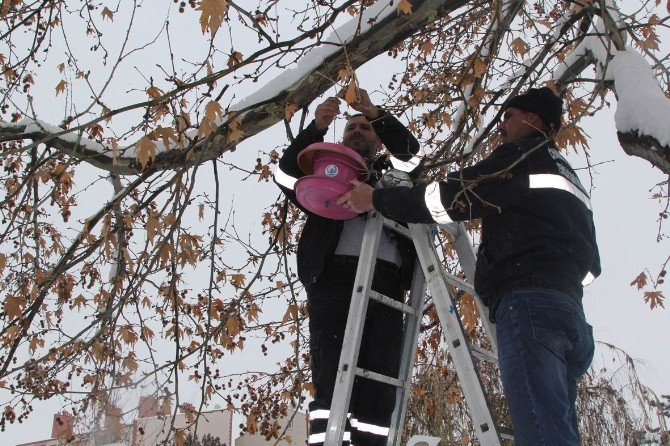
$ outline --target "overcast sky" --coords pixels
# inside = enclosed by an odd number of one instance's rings
[[[596,339],[619,346],[638,360],[644,383],[650,385],[658,394],[670,394],[670,358],[666,344],[670,336],[670,315],[667,309],[650,310],[639,292],[628,284],[647,266],[655,273],[669,252],[667,241],[656,243],[658,213],[663,209],[660,204],[650,198],[650,189],[665,177],[646,162],[626,156],[617,142],[614,126],[614,109],[600,111],[596,118],[585,119],[582,124],[590,139],[592,163],[598,164],[592,172],[594,176],[593,183],[585,170],[577,171],[586,186],[593,185],[592,200],[603,269],[602,276],[585,289],[584,304],[587,317],[593,326]],[[246,221],[252,232],[260,229],[259,210],[267,207],[279,193],[274,183],[240,183],[240,177],[231,172],[223,172],[222,201],[227,204],[235,202],[241,223]],[[52,414],[59,409],[58,400],[35,404],[37,410],[26,424],[9,426],[7,432],[0,434],[1,444],[13,444],[49,438]],[[247,168],[253,168],[258,150],[269,151],[285,138],[283,127],[279,125],[244,142],[234,154],[226,154],[226,161],[242,163]],[[367,67],[362,72],[362,86],[371,91],[380,85],[370,75],[377,67]],[[582,155],[570,155],[570,160],[575,168],[585,167],[586,163]],[[330,139],[339,139],[343,125],[339,122],[326,136]],[[610,362],[605,350],[599,347],[598,361]],[[272,359],[259,357],[248,364],[273,363]],[[317,100],[310,108],[310,120],[315,106],[321,101]],[[50,90],[44,103],[54,95]],[[293,127],[297,127],[297,119],[293,119]]]

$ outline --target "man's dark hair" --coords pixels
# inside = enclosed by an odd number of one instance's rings
[[[561,126],[562,106],[562,100],[548,87],[530,88],[526,93],[515,96],[507,103],[505,109],[512,107],[537,114],[541,118],[547,129],[555,131],[559,130]]]

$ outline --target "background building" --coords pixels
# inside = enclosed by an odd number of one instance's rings
[[[140,402],[138,417],[129,424],[114,422],[114,417],[106,416],[103,428],[95,430],[78,432],[76,421],[72,415],[65,413],[54,414],[51,438],[34,442],[18,444],[17,446],[64,446],[73,435],[78,446],[156,446],[165,438],[171,427],[190,433],[197,432],[197,437],[201,438],[208,434],[219,439],[223,446],[232,446],[232,411],[225,409],[201,412],[197,420],[189,421],[189,417],[182,411],[174,415],[171,409],[160,404],[156,398],[150,397],[143,397]]]
[[[252,435],[246,434],[239,437],[235,440],[234,446],[266,446],[275,444],[278,446],[303,446],[307,444],[307,431],[308,425],[307,418],[307,414],[301,412],[297,412],[294,417],[283,418],[278,421],[282,432],[288,426],[286,430],[286,434],[290,439],[283,440],[278,442],[274,439],[267,440],[264,436],[256,434]]]

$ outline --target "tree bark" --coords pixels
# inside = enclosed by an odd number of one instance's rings
[[[332,86],[332,79],[337,79],[339,70],[348,63],[355,69],[376,57],[410,36],[424,26],[467,3],[465,0],[425,0],[412,2],[414,6],[412,14],[392,13],[334,53],[293,85],[286,85],[284,89],[273,98],[248,110],[241,115],[241,122],[238,128],[245,135],[233,145],[226,140],[227,124],[221,125],[207,140],[197,143],[195,147],[187,149],[174,149],[157,154],[156,159],[147,168],[155,171],[181,168],[211,160],[232,149],[241,141],[257,134],[270,127],[283,119],[286,103],[296,104],[298,108],[306,107],[316,98]],[[103,153],[87,148],[83,139],[78,143],[46,131],[33,131],[25,134],[25,126],[5,125],[0,127],[0,141],[4,142],[19,139],[27,139],[59,150],[104,170],[121,175],[137,175],[143,170],[134,157],[120,157],[113,161],[111,153]]]
[[[649,161],[652,165],[668,175],[670,175],[670,147],[662,145],[656,138],[646,135],[641,135],[636,131],[631,132],[617,132],[618,139],[625,153],[631,156],[635,156]]]

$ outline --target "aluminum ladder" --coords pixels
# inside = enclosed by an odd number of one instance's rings
[[[396,386],[396,401],[388,435],[387,446],[399,446],[411,384],[412,371],[416,355],[420,324],[427,286],[430,291],[446,340],[479,442],[483,446],[501,446],[503,438],[514,439],[510,434],[502,433],[495,423],[480,379],[474,363],[473,356],[497,363],[495,331],[488,318],[488,309],[482,305],[471,284],[455,276],[445,272],[433,243],[435,226],[431,225],[411,224],[406,227],[385,218],[378,212],[373,210],[368,213],[347,321],[324,444],[326,446],[338,446],[342,444],[354,379],[358,376]],[[369,299],[373,299],[403,312],[405,317],[398,377],[387,376],[357,367],[359,353]],[[398,302],[371,290],[377,251],[384,226],[412,240],[417,253],[417,260],[407,304]],[[472,345],[467,339],[455,306],[455,296],[450,285],[474,296],[485,330],[493,347],[491,352]],[[465,274],[472,282],[475,266],[475,254],[468,235],[462,222],[441,226],[452,235],[454,246]]]

